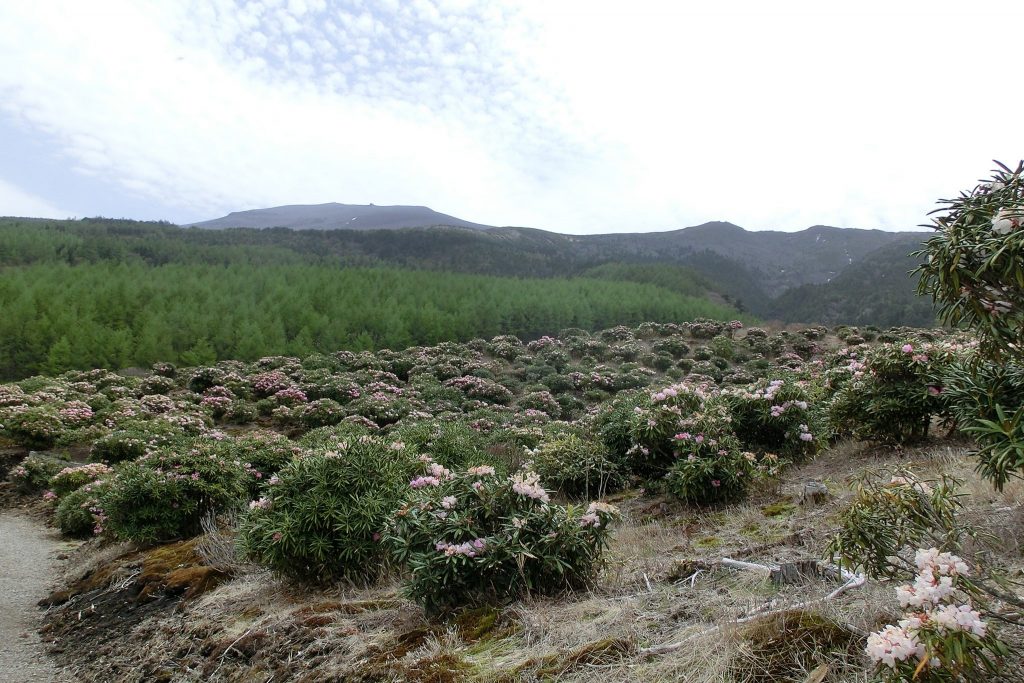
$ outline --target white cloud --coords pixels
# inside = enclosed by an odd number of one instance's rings
[[[40,217],[47,218],[64,218],[73,217],[74,213],[54,206],[45,200],[24,191],[19,188],[0,179],[0,216]]]
[[[906,229],[921,221],[938,196],[953,194],[984,171],[990,158],[1019,155],[1024,141],[1014,118],[1024,96],[1006,83],[1017,74],[992,54],[991,45],[1014,45],[1022,11],[1014,3],[990,4],[983,9],[942,2],[834,6],[805,2],[778,4],[727,2],[696,9],[688,3],[642,0],[620,5],[590,0],[498,2],[462,0],[383,2],[264,1],[239,7],[232,0],[65,2],[0,4],[0,63],[17,66],[0,70],[0,101],[8,116],[49,135],[74,168],[137,195],[192,215],[297,202],[416,203],[483,223],[528,225],[575,232],[674,228],[720,218],[753,228],[799,229],[815,223]]]

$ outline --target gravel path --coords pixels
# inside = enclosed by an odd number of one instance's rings
[[[47,596],[55,576],[56,554],[61,547],[58,535],[39,522],[12,510],[0,510],[0,681],[7,683],[36,683],[66,681],[46,655],[37,631],[41,623],[41,614],[36,602]]]

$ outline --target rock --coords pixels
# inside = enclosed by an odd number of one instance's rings
[[[814,481],[804,483],[798,502],[802,505],[811,504],[821,504],[829,497],[830,493],[825,483]]]

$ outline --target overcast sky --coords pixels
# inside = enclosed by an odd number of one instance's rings
[[[902,230],[922,223],[937,198],[953,195],[987,173],[993,158],[1013,163],[1024,156],[1024,88],[1020,88],[1024,2],[731,2],[552,0],[513,2],[454,0],[128,0],[0,1],[0,215],[133,217],[187,223],[245,209],[295,203],[423,204],[470,221],[498,225],[523,225],[571,233],[673,229],[723,219],[750,229],[798,230],[815,224]]]

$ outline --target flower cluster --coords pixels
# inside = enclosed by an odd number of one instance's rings
[[[585,514],[579,520],[580,525],[586,527],[600,527],[602,523],[602,518],[607,519],[612,518],[618,514],[618,509],[613,505],[598,501],[594,501],[589,504]]]
[[[445,481],[452,477],[451,471],[439,464],[431,461],[427,455],[422,457],[427,464],[427,470],[428,474],[418,476],[410,481],[410,487],[414,489],[422,488],[428,486],[438,486]]]
[[[866,650],[867,654],[874,661],[889,667],[895,667],[897,662],[908,661],[912,658],[921,659],[925,653],[925,648],[918,638],[916,632],[911,632],[902,626],[888,625],[880,631],[871,633],[868,638]]]
[[[893,476],[889,483],[890,486],[901,487],[905,486],[910,487],[919,492],[925,495],[931,495],[933,489],[929,484],[919,481],[914,478],[905,476]]]
[[[270,396],[286,388],[292,386],[292,381],[287,375],[279,370],[273,370],[268,372],[259,374],[251,379],[252,389],[262,396]]]
[[[272,499],[265,497],[261,497],[256,500],[250,501],[249,505],[249,509],[269,510],[272,505]],[[277,483],[276,481],[271,483]],[[274,475],[275,477],[278,475]]]
[[[79,424],[88,422],[93,419],[94,413],[91,407],[87,404],[81,401],[69,401],[63,408],[59,410],[59,415],[64,422],[70,424]]]
[[[1005,207],[998,210],[992,219],[992,231],[997,234],[1002,235],[1006,235],[1024,226],[1024,206]]]
[[[86,465],[67,467],[62,469],[50,478],[49,483],[50,488],[55,497],[62,497],[85,485],[113,473],[113,469],[102,463],[91,463]]]
[[[944,667],[963,667],[966,662],[960,661],[985,647],[984,640],[989,633],[988,625],[961,590],[960,580],[970,574],[967,563],[954,554],[931,548],[918,550],[914,556],[918,574],[913,584],[897,587],[896,594],[900,605],[909,611],[897,622],[869,635],[865,653],[879,666],[890,670],[898,677],[923,670],[934,670]]]
[[[940,553],[935,547],[927,550],[918,550],[915,556],[915,561],[919,572],[914,584],[897,588],[897,596],[902,607],[919,607],[926,608],[933,607],[947,600],[955,592],[954,579],[958,576],[969,576],[968,565],[958,557],[949,553]]]
[[[550,499],[549,495],[541,485],[539,479],[539,475],[533,472],[524,471],[514,474],[511,479],[513,490],[519,495],[537,500],[543,503],[548,503]]]
[[[799,427],[800,432],[799,436],[800,440],[805,442],[809,442],[813,441],[813,435],[806,424],[800,424]]]
[[[448,556],[461,555],[472,558],[485,552],[486,548],[486,540],[478,538],[471,542],[467,541],[459,544],[451,544],[443,541],[439,542],[434,546],[436,550],[443,553]]]

